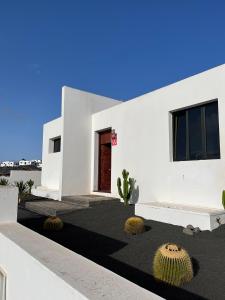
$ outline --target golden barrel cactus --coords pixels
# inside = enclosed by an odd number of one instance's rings
[[[46,230],[58,231],[62,229],[64,225],[62,220],[58,217],[54,216],[51,216],[49,217],[45,220],[43,225],[43,229]]]
[[[127,219],[125,223],[124,230],[126,233],[133,234],[133,235],[143,233],[145,231],[144,220],[140,217],[138,217],[134,216]]]
[[[155,255],[153,262],[153,274],[155,278],[175,286],[179,286],[184,283],[190,281],[193,277],[193,269],[191,259],[186,250],[172,243],[167,243],[158,248]]]

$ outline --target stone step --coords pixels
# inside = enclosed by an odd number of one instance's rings
[[[120,202],[120,199],[113,197],[109,197],[97,195],[75,195],[73,196],[66,196],[62,197],[62,201],[64,202],[73,204],[78,205],[83,205],[87,207],[92,207],[101,204],[106,203],[104,204],[115,202]]]
[[[87,209],[88,207],[81,204],[72,204],[68,202],[52,200],[46,201],[47,200],[38,201],[32,202],[33,201],[27,202],[25,203],[25,207],[26,209],[39,214],[41,215],[50,216],[56,216],[61,215],[72,212],[73,211],[81,209]]]

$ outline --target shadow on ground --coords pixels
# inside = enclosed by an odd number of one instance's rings
[[[20,223],[73,251],[97,263],[144,288],[157,294],[166,299],[177,300],[175,299],[189,300],[194,299],[205,300],[206,298],[198,296],[184,289],[170,286],[155,280],[152,275],[130,265],[125,261],[126,254],[121,256],[120,260],[112,256],[124,249],[126,253],[126,248],[128,244],[137,241],[136,237],[132,237],[125,235],[122,231],[123,241],[106,236],[68,223],[65,223],[63,230],[58,232],[44,231],[42,228],[43,222],[46,218],[39,217],[35,214],[31,218],[27,218],[28,213],[23,213],[23,218],[19,220]],[[127,252],[127,254],[131,259],[135,259],[135,250],[132,256],[132,250]],[[198,266],[197,260],[194,260],[194,264]],[[151,231],[151,227],[147,226],[148,231]]]

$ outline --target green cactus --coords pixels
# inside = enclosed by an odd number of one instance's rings
[[[225,189],[222,193],[222,204],[225,210]]]
[[[59,230],[63,229],[64,224],[61,218],[55,216],[51,216],[49,217],[45,220],[43,224],[43,228],[44,230],[55,231],[61,231]]]
[[[179,286],[184,283],[190,281],[193,277],[193,272],[192,263],[190,258],[187,252],[182,248],[172,243],[168,243],[161,246],[156,252],[153,262],[153,274],[156,279],[163,281],[167,283],[175,286]]]
[[[124,204],[127,205],[130,199],[133,189],[133,180],[132,178],[128,178],[129,176],[129,171],[128,173],[125,169],[122,171],[123,183],[123,188],[122,186],[121,179],[122,178],[118,177],[117,182],[118,192],[120,196],[124,201]]]

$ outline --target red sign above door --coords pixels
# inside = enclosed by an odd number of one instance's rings
[[[111,142],[112,146],[116,146],[117,144],[117,133],[114,131],[116,130],[112,130],[111,138]]]

